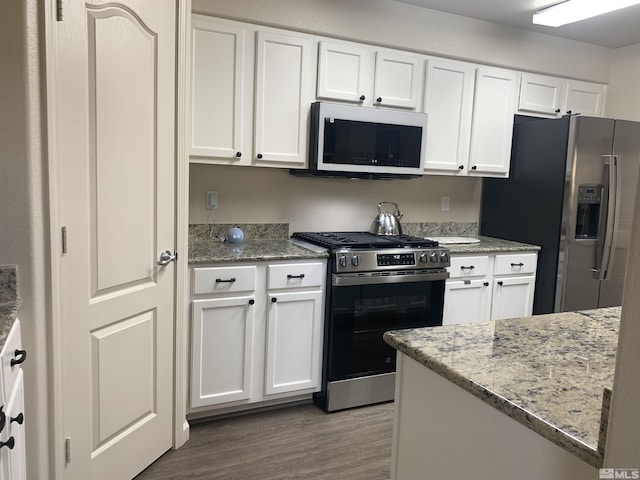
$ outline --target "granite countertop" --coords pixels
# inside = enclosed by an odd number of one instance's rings
[[[15,266],[0,266],[0,350],[3,348],[13,323],[17,317],[18,311],[21,304],[21,299],[17,294],[17,272]]]
[[[441,245],[449,250],[451,254],[480,254],[536,251],[540,250],[540,246],[483,236],[475,236],[481,242],[470,244],[457,244]]]
[[[611,387],[613,383],[621,307],[612,307],[603,309],[543,315],[489,322],[386,332],[384,338],[387,343],[507,415],[597,468],[602,466]]]
[[[324,248],[306,248],[295,243],[288,239],[262,240],[246,240],[240,243],[223,242],[215,238],[190,238],[189,243],[189,254],[188,263],[192,265],[227,262],[299,259],[325,258],[329,256]]]

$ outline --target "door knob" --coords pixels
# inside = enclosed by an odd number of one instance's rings
[[[173,253],[169,250],[165,250],[160,254],[160,258],[157,264],[161,266],[165,266],[169,264],[171,262],[176,262],[178,256],[177,251]]]

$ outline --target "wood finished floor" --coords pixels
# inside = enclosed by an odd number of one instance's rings
[[[328,414],[311,404],[299,405],[276,410],[199,423],[191,426],[189,441],[180,449],[168,452],[138,476],[134,480],[276,480],[310,479],[317,480],[366,480],[389,479],[393,422],[393,402]]]

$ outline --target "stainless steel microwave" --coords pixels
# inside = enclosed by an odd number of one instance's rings
[[[427,114],[415,112],[321,102],[316,102],[311,105],[311,125],[309,155],[309,172],[318,175],[359,177],[368,178],[409,178],[423,175],[426,136]]]

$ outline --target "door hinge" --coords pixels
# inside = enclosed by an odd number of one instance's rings
[[[67,465],[71,463],[71,437],[66,437],[65,442],[65,462]]]
[[[63,225],[61,235],[62,233],[62,253],[63,255],[67,253],[67,227]]]
[[[63,0],[56,0],[56,20],[60,22],[61,21],[63,20],[63,8],[62,4]]]

